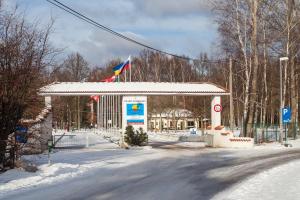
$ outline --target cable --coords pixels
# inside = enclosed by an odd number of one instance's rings
[[[203,63],[218,63],[222,60],[212,61],[205,61],[193,58],[182,56],[181,56],[171,53],[155,48],[140,42],[126,36],[117,32],[106,26],[102,25],[101,24],[82,14],[68,6],[56,0],[46,0],[46,1],[59,8],[80,19],[88,23],[101,29],[114,35],[123,39],[141,46],[148,49],[167,55],[177,58],[190,61],[199,61]]]

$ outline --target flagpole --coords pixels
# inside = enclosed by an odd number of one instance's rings
[[[99,108],[100,100],[100,96],[98,96],[97,103],[97,128],[99,131],[100,127],[100,109],[99,111],[100,107]]]
[[[125,75],[124,73],[125,77],[125,83],[127,80],[127,70],[125,70]]]
[[[131,82],[131,66],[132,68],[131,63],[131,55],[129,55],[129,82]]]
[[[99,116],[100,122],[100,126],[102,129],[100,130],[103,130],[104,124],[104,96],[101,96],[101,100],[100,104],[101,102],[100,111],[100,118]]]
[[[114,129],[115,118],[115,114],[114,110],[115,106],[115,97],[116,96],[112,95],[112,115],[111,120],[112,126]]]
[[[94,101],[93,98],[90,104],[91,116],[90,121],[91,119],[91,127],[95,126],[94,125]]]

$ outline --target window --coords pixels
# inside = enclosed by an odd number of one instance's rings
[[[194,121],[188,121],[187,124],[188,127],[194,127],[195,124]]]

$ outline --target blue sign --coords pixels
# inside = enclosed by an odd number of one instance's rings
[[[27,134],[28,128],[23,126],[17,126],[16,128],[15,137],[16,141],[20,143],[26,143],[27,141]]]
[[[291,122],[291,116],[292,112],[290,107],[285,107],[287,108],[283,108],[282,111],[282,117],[283,123],[287,123]]]
[[[144,120],[142,119],[130,119],[132,120],[127,120],[127,124],[130,125],[144,125]]]
[[[142,116],[144,115],[144,104],[140,103],[134,103],[132,104],[127,104],[127,116],[131,116],[135,115]]]
[[[21,133],[27,133],[28,129],[27,127],[19,126],[16,127],[16,131],[17,131]]]

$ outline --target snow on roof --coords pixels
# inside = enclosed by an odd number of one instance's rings
[[[55,82],[39,89],[39,94],[43,96],[75,96],[79,95],[83,96],[96,95],[230,95],[225,89],[210,83],[182,83],[160,82],[99,82]]]

